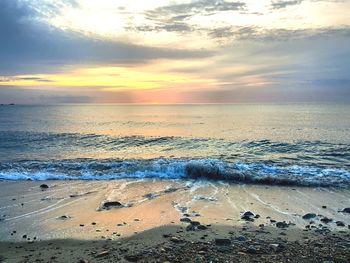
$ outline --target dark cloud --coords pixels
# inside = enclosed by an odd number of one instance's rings
[[[211,52],[160,48],[147,47],[136,44],[138,43],[131,44],[89,37],[72,32],[60,30],[41,22],[37,18],[38,14],[36,10],[18,0],[0,0],[0,75],[7,75],[25,73],[33,73],[53,70],[57,70],[61,66],[67,65],[88,64],[119,64],[138,63],[153,59],[164,58],[174,59],[181,58],[194,58],[211,56]]]
[[[9,82],[21,80],[29,80],[39,82],[51,82],[53,81],[48,79],[37,77],[11,77],[3,76],[1,77],[0,75],[0,83],[3,82]]]
[[[195,28],[186,23],[180,22],[179,22],[165,21],[165,20],[161,23],[157,23],[157,24],[152,26],[148,25],[144,26],[131,27],[125,28],[128,30],[132,30],[140,32],[159,32],[163,31],[172,32],[181,32],[179,33],[191,32],[195,30]]]
[[[330,27],[314,29],[297,29],[293,30],[289,29],[267,29],[256,26],[245,27],[235,26],[229,26],[208,30],[208,34],[210,37],[222,42],[229,41],[238,40],[261,41],[287,41],[291,40],[312,38],[323,37],[332,37],[337,36],[350,37],[350,26],[334,27]]]
[[[223,11],[232,11],[243,10],[246,6],[246,4],[242,2],[229,2],[222,0],[200,0],[198,1],[192,1],[191,3],[181,4],[177,4],[169,5],[157,8],[148,12],[148,15],[152,17],[156,14],[161,16],[168,15],[179,17],[185,17],[189,15],[198,14],[209,14],[218,12]]]
[[[200,30],[200,28],[189,25],[186,21],[192,17],[196,15],[210,15],[225,11],[232,11],[245,10],[246,4],[242,2],[229,2],[221,0],[211,1],[213,0],[201,0],[199,1],[194,1],[190,3],[182,4],[175,4],[159,7],[153,10],[149,10],[144,13],[145,17],[152,22],[152,26],[132,27],[126,28],[138,31],[152,31],[183,32],[191,32],[195,30]]]
[[[303,0],[279,0],[277,1],[273,1],[271,4],[272,8],[275,9],[281,9],[285,8],[289,6],[297,5],[303,2]]]
[[[271,8],[274,9],[283,9],[288,7],[291,6],[299,5],[300,4],[307,1],[308,0],[273,0],[271,3]],[[309,0],[309,2],[344,2],[347,0]]]

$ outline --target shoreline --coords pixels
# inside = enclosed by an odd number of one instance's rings
[[[0,249],[3,262],[30,262],[40,259],[44,262],[64,262],[72,253],[75,263],[84,258],[89,262],[109,262],[113,260],[123,261],[133,251],[137,252],[135,260],[139,262],[181,262],[181,257],[186,256],[190,262],[222,262],[226,260],[234,262],[250,262],[257,258],[262,262],[280,261],[285,263],[288,257],[293,262],[316,262],[311,260],[315,249],[321,251],[317,255],[318,259],[323,261],[348,262],[350,258],[350,242],[349,237],[350,214],[339,211],[350,206],[350,190],[346,189],[251,185],[235,185],[222,182],[183,180],[129,180],[110,181],[34,181],[0,182]],[[107,254],[96,258],[105,246]],[[217,244],[216,239],[222,239],[223,244]],[[158,256],[159,261],[153,261],[154,255]],[[310,218],[303,218],[309,213]],[[299,261],[293,261],[297,256]],[[244,213],[250,211],[252,215]],[[130,250],[124,251],[127,246]]]

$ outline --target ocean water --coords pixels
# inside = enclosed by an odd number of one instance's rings
[[[109,180],[123,178],[161,178],[165,179],[222,180],[234,183],[245,183],[289,185],[350,187],[350,105],[320,104],[295,104],[273,105],[241,104],[243,105],[63,105],[41,106],[13,105],[0,106],[0,180]]]

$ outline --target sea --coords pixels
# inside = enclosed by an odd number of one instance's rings
[[[117,180],[126,178],[172,180],[212,180],[240,184],[288,185],[311,187],[350,187],[350,105],[342,104],[209,104],[167,105],[79,104],[67,104],[63,105],[0,105],[0,180]]]

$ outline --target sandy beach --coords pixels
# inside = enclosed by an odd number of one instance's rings
[[[257,185],[239,185],[220,182],[184,180],[124,180],[110,181],[87,181],[8,182],[4,181],[0,183],[0,216],[1,258],[3,262],[109,262],[113,261],[166,262],[250,262],[256,260],[268,262],[350,262],[350,243],[349,232],[350,216],[346,208],[350,206],[350,191],[346,189],[328,188],[284,187]]]

